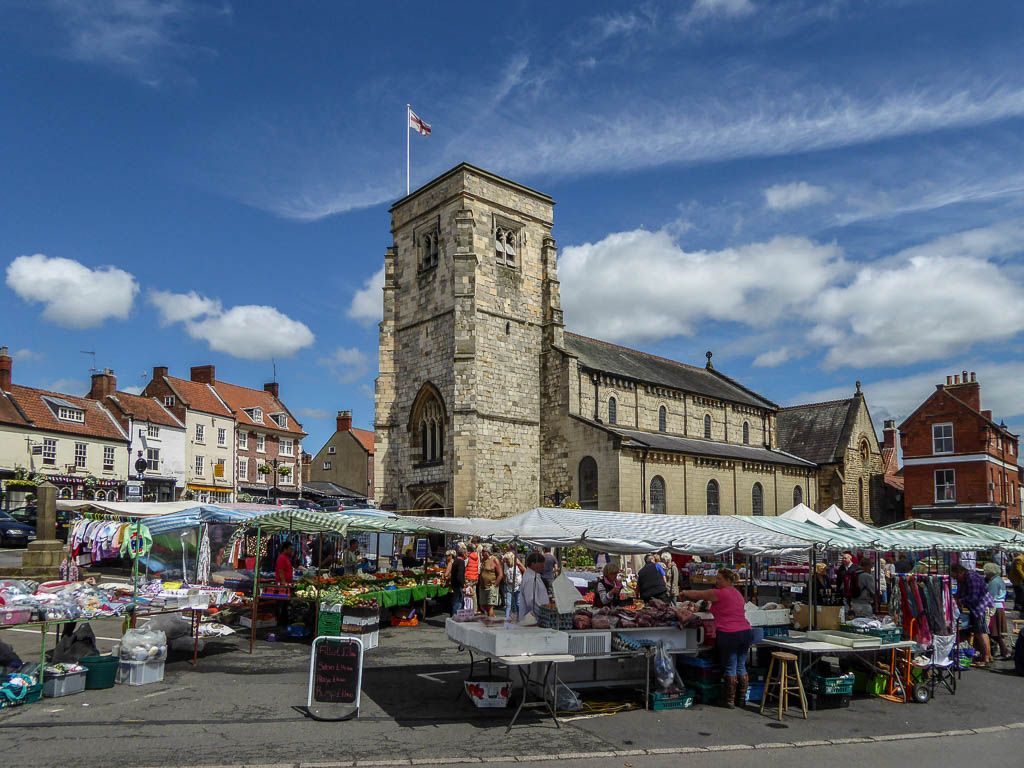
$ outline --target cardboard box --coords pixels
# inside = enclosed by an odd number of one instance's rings
[[[840,606],[816,606],[815,610],[816,616],[815,629],[838,630],[843,620],[844,608]],[[800,629],[808,629],[809,611],[809,606],[801,605],[793,610],[793,620],[794,626]]]

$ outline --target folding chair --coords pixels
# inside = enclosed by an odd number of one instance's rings
[[[932,636],[931,657],[918,657],[911,663],[922,671],[922,678],[912,689],[913,700],[919,703],[927,703],[935,694],[937,688],[940,684],[952,695],[956,695],[957,680],[959,669],[957,654],[957,635]]]

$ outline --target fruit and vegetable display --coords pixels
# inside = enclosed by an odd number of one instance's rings
[[[440,585],[443,580],[443,573],[440,569],[429,568],[405,570],[398,572],[390,571],[373,574],[363,574],[336,576],[319,576],[300,580],[292,591],[295,597],[306,599],[318,599],[325,602],[340,603],[363,594],[395,589],[410,588],[422,585]]]

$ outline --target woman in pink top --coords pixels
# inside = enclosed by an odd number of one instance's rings
[[[745,617],[745,599],[736,587],[737,577],[734,571],[723,568],[718,571],[716,578],[716,588],[708,590],[685,590],[680,593],[683,599],[708,601],[715,620],[716,642],[725,679],[725,706],[733,709],[738,701],[742,706],[745,702],[749,679],[746,670],[746,661],[753,640],[751,626]]]

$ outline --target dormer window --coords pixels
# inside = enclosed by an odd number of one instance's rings
[[[60,407],[58,410],[58,417],[60,420],[80,423],[84,423],[84,411],[79,409]]]
[[[245,412],[254,423],[263,424],[263,413],[261,408],[255,407],[253,408],[244,409]]]
[[[76,423],[84,423],[85,419],[85,414],[83,409],[68,401],[63,399],[52,397],[43,397],[47,404],[56,415],[59,420]]]
[[[287,414],[283,413],[277,413],[269,415],[270,417],[278,427],[285,429],[288,428],[288,418]]]

